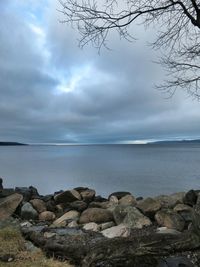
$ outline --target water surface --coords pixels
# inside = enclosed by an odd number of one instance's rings
[[[96,189],[97,193],[106,196],[113,191],[122,190],[131,192],[136,196],[150,196],[188,190],[192,188],[200,188],[200,144],[172,144],[170,145],[158,144],[150,145],[119,145],[63,146],[16,146],[0,147],[0,174],[4,179],[4,186],[10,187],[17,186],[27,186],[32,185],[38,188],[41,194],[45,194],[52,193],[57,190],[71,188],[78,186],[88,186]]]

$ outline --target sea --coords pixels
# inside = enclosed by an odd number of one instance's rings
[[[4,181],[3,186],[10,188],[17,187],[35,186],[41,195],[54,193],[56,191],[70,189],[80,186],[89,187],[95,189],[97,194],[106,197],[111,193],[117,191],[126,191],[130,192],[137,197],[141,196],[145,197],[184,191],[192,189],[200,189],[200,144],[196,143],[184,144],[157,144],[135,145],[40,145],[18,146],[0,146],[0,176]]]

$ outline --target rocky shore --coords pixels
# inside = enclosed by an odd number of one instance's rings
[[[34,246],[39,247],[44,251],[47,257],[55,257],[61,260],[67,260],[76,266],[88,267],[97,266],[116,267],[124,266],[143,267],[147,266],[156,267],[181,267],[200,266],[200,190],[191,190],[187,192],[181,192],[170,195],[162,195],[150,198],[135,197],[129,192],[114,192],[106,198],[96,195],[95,190],[83,187],[59,191],[52,194],[43,196],[39,194],[36,188],[32,187],[3,188],[3,179],[0,177],[0,228],[7,226],[18,227],[26,240],[31,241]],[[0,253],[0,261],[5,261],[6,257]]]

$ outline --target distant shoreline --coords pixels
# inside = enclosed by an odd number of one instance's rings
[[[29,144],[27,144],[15,142],[0,142],[0,146],[24,146]]]

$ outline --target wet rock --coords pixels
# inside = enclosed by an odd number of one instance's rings
[[[38,218],[38,213],[29,202],[28,202],[24,204],[21,209],[21,218],[27,220],[37,220]]]
[[[125,192],[122,191],[118,192],[113,192],[113,193],[109,195],[108,199],[110,199],[111,196],[115,196],[119,199],[120,199],[125,196],[127,195],[131,195],[131,193],[129,192]]]
[[[114,226],[110,228],[106,229],[100,232],[106,237],[109,238],[122,237],[126,237],[130,236],[130,228],[129,228],[125,225],[123,224],[119,224],[121,225]]]
[[[73,202],[79,200],[81,200],[81,197],[79,193],[77,192],[79,191],[73,190],[68,190],[66,191],[65,191],[61,193],[54,196],[54,201],[55,199],[56,204],[64,203],[68,203]]]
[[[137,204],[137,202],[134,196],[130,195],[127,195],[123,197],[119,200],[119,204],[121,205],[130,206],[136,206]]]
[[[80,194],[84,202],[85,201],[87,203],[91,202],[91,200],[92,202],[94,198],[96,193],[95,190],[89,189],[82,191]]]
[[[183,231],[185,224],[184,219],[176,212],[172,210],[161,210],[156,213],[155,218],[158,224],[158,225],[168,227],[166,228],[174,229],[178,231]]]
[[[64,214],[64,215],[57,219],[53,222],[53,225],[58,226],[66,226],[69,222],[73,221],[77,221],[79,219],[80,215],[80,213],[76,211],[70,211]]]
[[[87,203],[86,203],[83,201],[75,201],[69,204],[69,205],[71,209],[76,210],[80,212],[85,211],[83,210],[87,209],[88,206]]]
[[[97,224],[93,222],[92,222],[85,224],[83,227],[84,230],[89,230],[97,232],[100,230],[100,225]]]
[[[30,201],[30,202],[35,209],[36,209],[38,213],[41,213],[47,210],[46,205],[44,201],[40,199],[34,199]]]
[[[89,208],[82,212],[79,222],[79,223],[83,224],[91,222],[102,223],[106,222],[111,221],[113,220],[113,216],[111,211],[105,209],[99,208]]]
[[[138,203],[137,208],[142,211],[142,213],[151,218],[153,218],[156,212],[161,209],[161,205],[159,201],[149,197],[150,198],[147,198],[143,200]]]
[[[183,200],[184,204],[191,206],[194,206],[196,204],[198,195],[194,190],[189,190],[191,191],[188,191],[185,195]]]
[[[23,196],[19,194],[15,193],[11,195],[0,199],[0,219],[3,220],[9,218],[15,211],[19,205],[22,201],[23,200]]]
[[[50,211],[45,211],[39,214],[39,220],[44,221],[53,221],[56,217],[54,213]]]
[[[148,226],[152,224],[151,223],[150,219],[143,215],[137,208],[130,206],[122,206],[120,205],[116,207],[113,212],[114,219],[117,225],[122,224],[123,224],[130,228],[135,229],[140,229],[144,227],[144,226]]]

